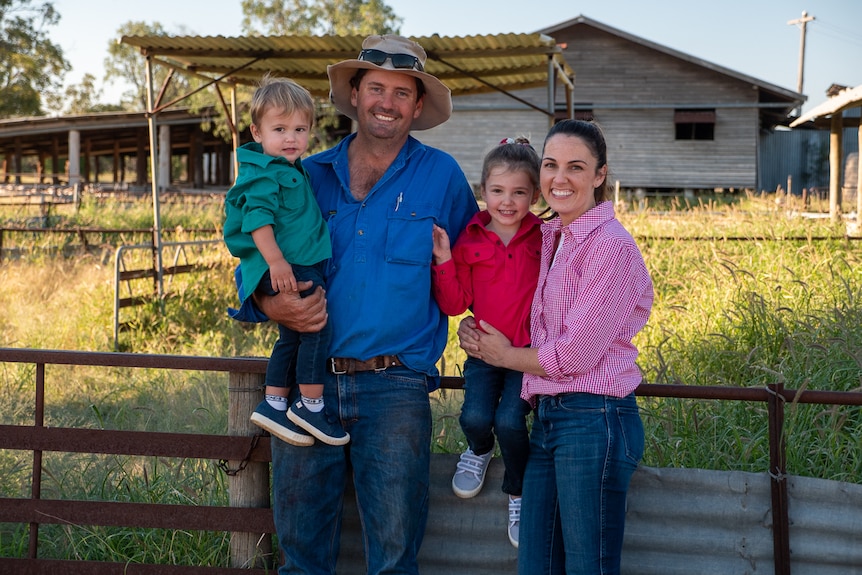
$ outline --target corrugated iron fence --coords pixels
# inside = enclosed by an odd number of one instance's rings
[[[269,502],[269,438],[256,435],[247,418],[259,400],[266,366],[266,359],[174,356],[0,348],[0,362],[35,364],[35,420],[32,426],[0,425],[0,449],[31,451],[34,457],[30,498],[0,498],[0,523],[25,523],[30,526],[27,558],[0,558],[0,573],[100,575],[110,573],[149,575],[218,575],[273,572],[265,557],[271,557],[270,538],[260,535],[275,533]],[[178,433],[121,431],[45,427],[45,365],[68,365],[229,372],[229,436]],[[230,505],[225,507],[59,500],[41,498],[42,453],[46,451],[208,459],[219,460],[229,476]],[[633,480],[632,491],[671,487],[683,475],[711,473],[707,481],[739,482],[769,489],[770,497],[766,515],[758,518],[772,537],[771,572],[789,575],[791,559],[783,423],[785,402],[851,405],[862,405],[862,393],[787,390],[780,383],[763,388],[709,387],[649,384],[638,387],[639,396],[762,402],[768,405],[770,468],[764,475],[686,470],[640,469]],[[433,455],[431,509],[427,534],[420,558],[423,574],[515,573],[517,554],[505,538],[504,494],[489,488],[473,500],[453,502],[448,484],[457,455]],[[54,523],[231,532],[231,568],[130,564],[39,559],[39,525]],[[347,505],[339,573],[364,573],[364,561],[355,509]],[[632,497],[639,502],[628,510],[634,521],[626,535],[626,548],[645,555],[662,547],[648,543],[662,533],[639,529],[637,517],[651,516],[648,506],[656,498]],[[763,559],[759,566],[744,549],[730,553],[749,567],[732,572],[765,573]],[[629,573],[650,573],[648,563],[627,552],[624,561]],[[490,480],[498,485],[503,472],[498,461],[491,465]],[[692,568],[691,558],[680,562],[680,573],[705,572]],[[444,378],[444,388],[461,388],[461,378]],[[856,533],[850,532],[851,541],[862,539],[862,517]],[[680,549],[681,556],[704,556],[694,549]],[[758,489],[732,487],[731,493],[754,491]],[[706,512],[720,514],[728,511],[705,506]],[[673,517],[663,509],[653,515]],[[713,549],[717,541],[705,542]],[[741,509],[751,504],[744,500]]]

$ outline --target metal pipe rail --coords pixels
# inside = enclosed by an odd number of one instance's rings
[[[47,573],[73,568],[69,562],[38,558],[38,525],[63,521],[62,517],[76,517],[76,522],[91,525],[231,531],[231,564],[236,567],[254,565],[255,569],[244,569],[244,573],[263,574],[268,566],[254,562],[260,560],[260,533],[275,532],[269,505],[249,504],[251,500],[269,502],[269,439],[240,428],[259,398],[248,392],[261,392],[267,362],[266,358],[234,358],[0,348],[0,363],[26,363],[35,365],[35,414],[33,426],[0,425],[0,449],[31,451],[33,455],[31,498],[0,498],[0,523],[29,523],[30,537],[27,558],[0,558],[0,572]],[[46,365],[88,366],[225,372],[230,373],[229,436],[215,436],[183,433],[141,432],[44,427]],[[41,500],[42,451],[214,459],[220,460],[230,476],[231,507],[218,507],[49,500]],[[850,405],[862,405],[862,393],[784,389],[782,382],[762,388],[706,387],[685,385],[641,384],[636,391],[637,396],[763,402],[768,405],[773,548],[776,575],[790,575],[790,555],[783,423],[785,402]],[[126,565],[98,562],[74,562],[75,573],[95,575],[118,572],[166,575],[176,573],[208,575],[239,573],[233,568]],[[459,389],[464,384],[461,377],[442,377],[442,388]],[[249,492],[248,501],[234,502],[236,492]]]

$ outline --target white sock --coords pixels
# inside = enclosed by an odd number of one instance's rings
[[[309,398],[305,396],[301,396],[302,404],[310,411],[316,413],[322,411],[324,408],[324,401],[323,397],[317,398]]]
[[[265,398],[268,404],[273,408],[279,411],[287,411],[287,398],[279,396],[270,394],[265,394]]]

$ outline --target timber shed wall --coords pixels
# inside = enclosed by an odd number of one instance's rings
[[[618,180],[623,188],[726,189],[756,188],[758,173],[758,143],[761,120],[758,86],[743,80],[651,48],[586,24],[576,24],[552,32],[558,43],[565,44],[564,55],[575,71],[574,110],[590,110],[606,134],[612,182]],[[452,153],[464,169],[471,183],[478,183],[482,157],[490,145],[507,136],[527,135],[539,151],[550,124],[545,114],[499,92],[454,98],[454,114],[450,121],[435,129],[415,134],[422,141]],[[715,109],[715,132],[713,140],[675,140],[674,110],[692,108]],[[542,109],[547,109],[547,90],[540,88],[517,91],[514,95]],[[564,99],[564,91],[558,87],[555,98],[558,118]]]

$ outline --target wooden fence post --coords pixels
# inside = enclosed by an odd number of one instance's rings
[[[250,438],[261,430],[249,422],[249,417],[261,399],[265,376],[261,374],[254,374],[230,372],[229,387],[228,434],[234,436],[246,436]],[[265,462],[256,462],[248,461],[242,470],[228,476],[229,501],[230,507],[270,508],[269,464]],[[272,538],[270,534],[239,532],[232,532],[230,540],[230,567],[261,568],[271,567],[277,563],[272,551]],[[240,467],[241,461],[229,461],[228,468],[234,470]]]

